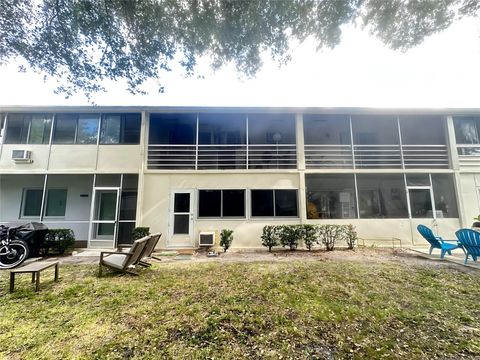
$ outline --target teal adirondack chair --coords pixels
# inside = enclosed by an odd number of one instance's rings
[[[429,242],[431,246],[429,252],[431,256],[433,249],[441,249],[441,258],[443,259],[446,253],[452,255],[451,251],[460,247],[457,240],[445,240],[440,237],[435,236],[430,228],[421,224],[417,226],[417,229],[422,236]]]
[[[477,261],[478,257],[480,257],[480,232],[471,229],[465,228],[466,229],[461,229],[456,232],[456,235],[462,248],[464,249],[465,253],[465,257],[464,264],[467,264],[468,257],[471,256],[473,261]]]

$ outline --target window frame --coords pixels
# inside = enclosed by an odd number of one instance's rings
[[[251,188],[249,192],[250,194],[249,218],[254,220],[273,219],[296,219],[300,218],[299,197],[299,189],[295,188],[283,188],[279,189],[259,188]],[[295,191],[296,199],[296,210],[297,214],[294,216],[276,216],[276,191]],[[273,215],[261,216],[254,216],[252,206],[253,203],[252,198],[252,191],[272,191],[273,209]]]
[[[52,137],[54,125],[54,121],[55,113],[2,113],[2,125],[3,125],[0,129],[4,133],[0,133],[0,143],[8,145],[49,145]],[[11,115],[16,116],[22,116],[22,130],[24,126],[26,121],[28,121],[28,125],[26,131],[25,142],[12,142],[8,141],[9,132],[8,129],[11,125]],[[31,141],[31,137],[32,123],[34,119],[38,119],[39,117],[43,117],[43,120],[48,119],[49,121],[49,125],[48,132],[45,132],[45,126],[43,126],[42,142],[36,143]]]
[[[224,188],[220,189],[216,188],[198,188],[197,191],[197,200],[198,198],[196,209],[196,220],[217,219],[224,219],[233,220],[237,219],[240,220],[247,219],[247,189],[243,188]],[[223,205],[223,201],[224,197],[223,192],[233,190],[243,191],[244,205],[244,216],[224,216],[223,213],[224,212]],[[200,191],[220,191],[220,216],[206,217],[208,216],[200,216]]]

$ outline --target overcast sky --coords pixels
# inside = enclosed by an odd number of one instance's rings
[[[150,94],[145,96],[128,94],[123,84],[108,84],[108,92],[95,94],[92,99],[97,105],[205,106],[279,106],[360,107],[480,107],[480,28],[478,22],[472,19],[465,19],[445,31],[429,38],[421,45],[405,53],[388,49],[378,40],[369,36],[366,32],[352,26],[344,28],[342,42],[336,49],[316,51],[315,42],[309,41],[294,47],[292,61],[287,65],[279,68],[277,64],[266,59],[263,68],[254,79],[241,78],[230,64],[214,74],[207,65],[208,60],[202,61],[200,71],[204,78],[185,78],[180,71],[169,72],[162,80],[166,93],[158,94],[154,80],[149,84]],[[17,64],[0,67],[0,105],[89,105],[87,99],[80,94],[68,99],[53,93],[54,81],[44,82],[41,75],[17,72]]]

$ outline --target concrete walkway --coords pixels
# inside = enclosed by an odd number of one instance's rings
[[[452,255],[445,255],[444,259],[440,258],[440,249],[434,249],[431,256],[429,253],[429,248],[425,248],[411,248],[411,250],[419,254],[423,257],[430,260],[435,261],[445,261],[453,263],[475,269],[480,270],[480,261],[474,262],[470,256],[468,260],[467,265],[464,264],[465,254],[461,249],[457,249],[452,251]]]

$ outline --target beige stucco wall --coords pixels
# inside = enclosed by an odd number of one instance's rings
[[[167,247],[170,217],[170,194],[173,189],[194,189],[194,234],[195,244],[198,244],[198,232],[203,231],[219,231],[224,228],[234,229],[234,237],[233,248],[261,248],[261,234],[263,226],[273,224],[301,224],[301,215],[297,218],[269,218],[261,219],[249,218],[249,195],[247,191],[247,216],[243,219],[197,219],[197,205],[196,198],[198,189],[226,189],[231,188],[249,189],[300,188],[299,173],[271,174],[250,173],[244,174],[224,172],[220,173],[200,174],[186,173],[173,175],[169,174],[148,173],[144,175],[144,188],[143,203],[141,209],[142,214],[139,220],[139,225],[150,226],[152,232],[159,232],[163,233],[159,246],[163,248]],[[403,245],[427,245],[416,230],[417,224],[424,224],[432,228],[438,235],[448,239],[454,239],[454,233],[460,226],[459,220],[446,218],[437,220],[429,219],[362,219],[306,220],[306,223],[317,224],[354,224],[360,237],[365,245],[391,246],[393,237],[400,239]],[[299,216],[305,211],[301,206],[299,198]],[[299,190],[299,197],[305,196]]]
[[[22,144],[14,145],[4,144],[2,148],[0,159],[0,172],[3,173],[26,172],[40,172],[45,170],[48,162],[49,145],[36,145]],[[34,161],[30,163],[15,163],[12,159],[12,150],[27,150],[32,151],[31,158]]]
[[[48,145],[30,145],[26,144],[12,145],[5,145],[4,143],[0,157],[0,173],[50,172],[57,173],[88,172],[125,173],[139,173],[142,163],[142,145],[98,145],[78,145],[74,144],[62,145],[58,144]],[[11,154],[13,149],[18,150],[31,150],[33,163],[14,163],[11,159]]]
[[[98,151],[98,161],[96,170],[100,172],[121,173],[138,173],[141,168],[142,160],[142,145],[100,145]]]
[[[49,170],[60,172],[64,171],[66,173],[74,171],[91,171],[95,170],[96,162],[96,153],[97,145],[77,145],[71,144],[69,145],[52,145],[52,148],[50,157]]]
[[[478,194],[478,189],[480,189],[480,174],[464,173],[459,175],[460,182],[461,198],[461,202],[463,206],[463,221],[466,226],[470,226],[474,220],[472,219],[480,214],[480,210]]]
[[[144,175],[144,191],[142,207],[142,214],[139,220],[142,225],[151,227],[151,231],[163,233],[159,246],[166,247],[169,230],[170,210],[170,195],[172,190],[189,189],[286,189],[299,189],[299,177],[297,173],[260,173],[252,174],[230,173],[224,172],[197,174],[187,173],[171,175],[150,173]],[[263,226],[267,224],[300,223],[300,219],[275,219],[255,220],[246,218],[242,219],[197,219],[197,213],[196,190],[194,196],[194,238],[197,243],[199,231],[218,231],[224,228],[229,228],[235,231],[233,247],[261,247],[259,237]],[[247,215],[249,210],[247,205]]]

